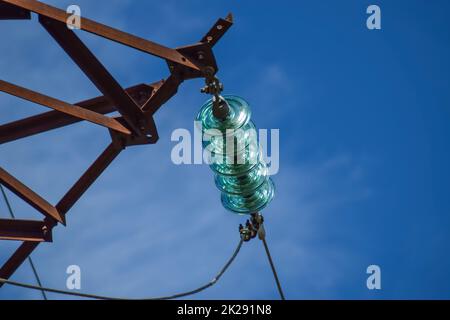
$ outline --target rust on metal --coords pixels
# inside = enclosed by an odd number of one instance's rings
[[[214,70],[215,74],[218,69],[212,48],[230,27],[233,22],[230,14],[224,19],[219,19],[199,42],[173,49],[82,17],[81,22],[81,29],[85,31],[166,60],[171,75],[164,79],[148,85],[142,84],[124,89],[75,33],[67,28],[66,22],[69,15],[65,11],[35,0],[0,0],[0,20],[13,19],[31,19],[31,12],[39,15],[39,22],[101,92],[102,96],[71,104],[13,84],[0,79],[0,91],[47,107],[54,110],[0,125],[0,145],[9,142],[70,125],[82,121],[86,121],[108,128],[111,142],[92,164],[73,185],[55,206],[52,205],[5,170],[0,167],[0,183],[6,187],[46,217],[41,221],[0,219],[0,239],[22,241],[21,245],[0,268],[0,278],[9,279],[40,242],[52,242],[52,230],[58,223],[65,224],[65,215],[124,149],[130,146],[153,144],[159,139],[153,116],[155,112],[178,92],[178,87],[186,80],[205,76],[205,70]],[[117,111],[120,115],[111,117],[105,115]]]
[[[6,124],[0,126],[0,144],[9,142],[59,128],[82,121],[83,119],[76,117],[57,111],[50,111]],[[101,114],[106,114],[111,113],[117,110],[113,103],[104,96],[98,97],[76,103],[73,105]],[[137,103],[142,104],[146,102],[150,98],[160,82],[148,85],[144,84],[137,85],[126,89],[126,91]]]
[[[4,279],[9,279],[12,275],[18,268],[28,257],[34,250],[40,242],[34,241],[24,241],[19,247],[3,265],[0,270],[0,277]],[[0,288],[1,286],[4,284],[0,284]]]
[[[0,182],[10,190],[29,204],[44,215],[64,224],[65,222],[64,216],[61,215],[56,208],[49,203],[32,190],[18,180],[7,172],[7,171],[0,167]]]
[[[206,43],[207,43],[212,46],[214,46],[226,32],[232,25],[233,23],[233,17],[231,13],[229,13],[225,19],[219,18],[218,20],[204,37],[202,38],[201,42]]]
[[[55,110],[99,125],[118,131],[125,134],[131,134],[131,132],[126,128],[114,119],[105,116],[81,107],[69,104],[59,100],[10,83],[0,80],[0,91],[4,92],[9,94]]]
[[[6,240],[46,242],[52,242],[51,231],[46,224],[42,221],[25,220],[11,219],[0,219],[0,240]]]

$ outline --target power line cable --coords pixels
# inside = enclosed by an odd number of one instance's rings
[[[1,183],[0,185],[0,189],[4,200],[8,209],[10,215],[12,219],[15,219],[15,216],[8,198],[6,193]],[[30,255],[27,260],[28,260],[35,278],[37,283],[39,287],[43,287],[39,276],[32,259]],[[41,293],[44,300],[48,300],[46,294],[44,290],[41,290]]]
[[[244,241],[241,236],[241,238],[232,256],[231,257],[224,266],[214,278],[207,284],[203,286],[189,292],[174,295],[160,298],[160,299],[164,300],[168,300],[183,297],[197,293],[202,291],[216,284],[230,266],[237,256],[240,251],[241,248]]]
[[[113,297],[104,296],[92,294],[88,294],[80,293],[64,290],[62,290],[33,285],[0,278],[0,283],[10,284],[14,286],[37,290],[62,294],[87,298],[102,300],[167,300],[179,298],[184,297],[198,293],[212,286],[217,283],[233,262],[237,256],[244,241],[241,237],[241,239],[232,255],[214,278],[208,283],[194,290],[173,295],[160,297],[137,299],[132,299]]]
[[[276,283],[280,296],[282,300],[285,300],[285,297],[282,289],[281,284],[278,277],[276,269],[271,256],[270,251],[267,244],[265,237],[261,239],[264,245],[265,250],[271,267]]]
[[[264,248],[270,264],[272,271],[280,296],[281,300],[285,300],[285,298],[280,281],[270,252],[266,239],[266,233],[264,225],[264,218],[260,213],[256,213],[252,215],[252,222],[248,222],[248,226],[254,230],[255,232],[255,228],[259,239],[263,242]]]

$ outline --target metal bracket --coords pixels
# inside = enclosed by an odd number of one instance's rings
[[[251,218],[247,220],[245,225],[244,227],[241,223],[239,226],[239,231],[243,240],[247,242],[253,239],[257,236],[261,240],[265,239],[264,218],[259,212],[251,214]]]

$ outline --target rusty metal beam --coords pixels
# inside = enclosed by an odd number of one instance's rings
[[[0,91],[29,101],[58,111],[105,127],[126,134],[131,134],[131,132],[125,127],[114,119],[105,116],[94,112],[59,100],[33,91],[13,84],[2,80],[0,80]]]
[[[95,181],[101,174],[111,163],[119,154],[123,148],[119,146],[112,142],[104,151],[94,162],[80,178],[56,205],[57,210],[63,215],[67,213],[70,209],[79,199],[85,192]]]
[[[205,43],[209,43],[213,47],[233,24],[233,17],[231,13],[229,13],[225,19],[220,18],[213,26],[209,31],[201,40],[201,42]]]
[[[105,25],[101,24],[89,19],[81,17],[81,29],[83,30],[122,44],[178,64],[197,70],[200,68],[193,62],[175,50],[145,39],[133,35]],[[33,0],[0,0],[0,1],[14,5],[36,13],[42,16],[50,18],[65,24],[67,21],[70,15],[64,11],[41,2]]]
[[[144,117],[141,109],[135,102],[123,89],[120,85],[95,56],[84,44],[73,31],[69,30],[65,24],[43,16],[39,16],[39,21],[48,32],[55,40],[74,61],[86,75],[103,94],[106,97],[111,100],[128,124],[133,130],[135,134],[139,135],[144,131],[149,134],[155,134],[156,128],[153,118],[147,123],[142,123]]]
[[[50,111],[2,125],[0,125],[0,144],[9,142],[51,130],[59,128],[82,121],[82,119],[75,117],[56,111]],[[117,110],[111,101],[103,96],[102,96],[73,104],[86,109],[101,114],[108,114]],[[137,85],[126,89],[128,93],[137,103],[142,104],[150,98],[154,89],[160,84],[158,83],[148,85],[144,84]]]
[[[14,253],[5,263],[0,270],[0,278],[9,279],[12,275],[18,268],[28,257],[34,250],[40,242],[30,241],[24,241],[21,245]],[[0,283],[0,289],[4,284],[5,283]]]
[[[20,7],[6,3],[2,2],[0,2],[0,20],[27,20],[31,19],[31,13],[30,11]]]
[[[52,242],[52,236],[51,231],[48,227],[44,221],[23,220],[13,219],[0,219],[0,239],[3,240],[28,241],[39,242]]]
[[[171,74],[167,79],[163,81],[154,94],[142,107],[142,109],[147,116],[150,117],[165,103],[173,96],[177,93],[179,85],[184,81],[176,74]]]
[[[34,208],[40,212],[47,217],[53,218],[59,222],[65,224],[65,220],[63,215],[54,207],[44,199],[7,172],[7,171],[0,167],[0,182],[6,187]]]

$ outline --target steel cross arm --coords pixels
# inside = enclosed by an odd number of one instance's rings
[[[145,102],[145,103],[142,107],[142,109],[147,116],[150,117],[165,103],[173,96],[177,93],[179,85],[183,82],[179,75],[172,73],[169,77],[161,82],[155,92],[149,100]]]
[[[2,80],[0,80],[0,91],[44,106],[80,119],[94,123],[125,134],[131,134],[131,132],[125,127],[114,119],[105,116],[78,106],[69,104],[59,100],[10,83]]]
[[[21,220],[15,219],[0,219],[0,239],[5,240],[11,240],[45,242],[51,242],[52,240],[51,231],[48,227],[44,221]]]
[[[151,41],[144,39],[105,25],[86,18],[80,17],[82,31],[83,30],[122,44],[178,64],[180,64],[192,69],[199,70],[198,66],[180,53],[174,49],[169,48]],[[38,1],[32,0],[0,0],[0,2],[11,4],[38,14],[58,21],[65,24],[70,16],[71,15],[62,10]]]
[[[159,82],[154,84],[153,94],[144,104],[143,102],[141,108],[147,118],[152,119],[154,114],[164,104],[172,97],[176,94],[180,85],[184,80],[180,75],[176,73],[172,73],[168,78]],[[146,137],[133,137],[135,136],[121,137],[118,133],[111,132],[112,138],[118,140],[122,139],[125,146],[126,146],[155,143],[155,139],[150,138]],[[121,117],[117,117],[116,120],[121,121]]]
[[[174,95],[177,93],[179,85],[186,79],[188,78],[188,75],[175,66],[171,66],[171,75],[166,79],[162,83],[157,89],[156,93],[143,105],[142,109],[147,116],[153,115],[160,107]],[[189,52],[188,48],[197,48],[197,55],[201,54],[207,56],[209,52],[209,61],[214,66],[217,73],[217,67],[213,56],[212,55],[211,49],[220,39],[233,24],[233,17],[230,12],[225,19],[219,18],[216,22],[203,38],[201,39],[200,44],[176,49],[181,52],[185,51]],[[202,46],[203,46],[208,52],[201,52]],[[204,56],[202,60],[206,60]],[[196,73],[197,77],[200,74]]]
[[[231,13],[229,13],[225,19],[219,18],[218,20],[209,31],[201,40],[202,43],[208,43],[211,47],[215,45],[225,33],[233,24],[233,17]]]
[[[9,142],[51,130],[59,128],[82,121],[82,119],[57,111],[50,111],[2,125],[0,125],[0,144]],[[100,96],[95,98],[73,104],[79,107],[101,114],[107,114],[116,111],[114,104],[110,100],[103,96]],[[150,85],[144,84],[137,85],[126,89],[127,93],[139,104],[143,104],[151,97],[153,92],[161,82],[158,82]]]
[[[2,168],[0,166],[0,182],[19,197],[47,217],[52,218],[61,223],[65,224],[65,220],[63,215],[53,206],[40,196],[22,183]]]
[[[132,98],[126,93],[120,85],[101,63],[76,35],[73,31],[69,30],[65,24],[43,16],[39,16],[39,21],[48,32],[73,60],[101,92],[114,103],[117,109],[122,115],[135,134],[140,135],[144,132],[147,134],[156,135],[156,126],[152,118],[145,123],[145,119],[142,111]]]

